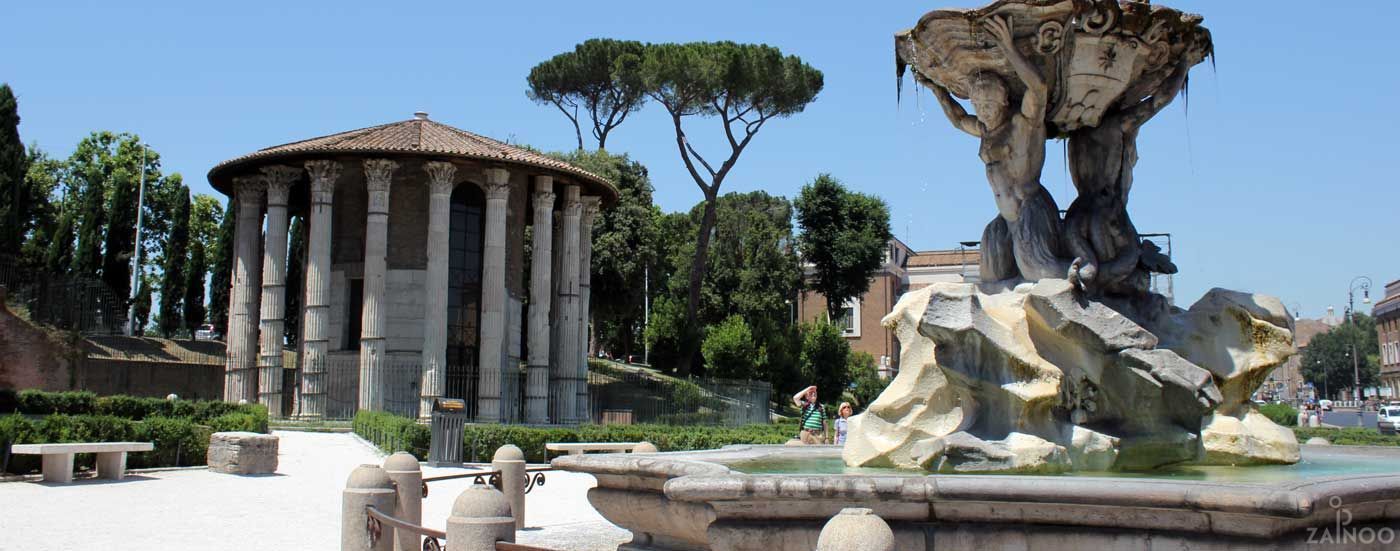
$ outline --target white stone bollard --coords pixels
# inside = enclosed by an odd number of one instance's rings
[[[817,551],[891,551],[895,550],[893,532],[886,522],[867,508],[846,508],[828,521],[823,528],[818,538]]]
[[[383,467],[389,479],[396,485],[396,503],[393,515],[397,518],[418,525],[422,525],[423,479],[421,468],[417,459],[409,453],[400,451],[387,457]],[[420,536],[414,532],[396,530],[395,551],[420,551]]]
[[[641,441],[632,449],[632,453],[658,453],[658,448],[653,444],[646,441]]]
[[[1317,414],[1311,414],[1308,419],[1308,426],[1313,428],[1317,428],[1321,425],[1319,417]]]
[[[396,492],[394,484],[385,471],[379,466],[366,464],[356,468],[349,476],[342,496],[341,551],[389,551],[393,549],[392,537],[386,537],[382,534],[377,541],[371,542],[367,528],[367,507],[374,506],[381,512],[390,513],[395,510]]]
[[[515,525],[510,513],[510,505],[503,494],[490,486],[474,484],[463,491],[455,501],[446,528],[446,551],[494,551],[496,541],[515,543]]]
[[[514,519],[514,528],[518,530],[525,528],[525,492],[528,481],[525,462],[522,451],[515,445],[507,444],[497,449],[491,463],[492,469],[501,471],[501,490],[509,503],[511,515]]]
[[[1308,425],[1308,413],[1304,410],[1298,413],[1296,425],[1300,427],[1304,427]]]

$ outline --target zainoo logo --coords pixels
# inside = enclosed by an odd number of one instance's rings
[[[1333,526],[1307,528],[1309,535],[1307,544],[1370,544],[1374,543],[1389,544],[1395,542],[1395,531],[1389,527],[1384,527],[1377,529],[1370,527],[1364,527],[1358,528],[1350,526],[1353,519],[1352,514],[1348,509],[1342,507],[1342,499],[1338,496],[1334,496],[1329,499],[1329,504],[1335,511],[1335,522]]]

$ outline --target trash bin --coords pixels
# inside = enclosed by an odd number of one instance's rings
[[[465,401],[460,399],[439,398],[434,400],[431,417],[430,446],[428,465],[435,467],[447,465],[458,466],[463,464],[463,429],[468,416]]]

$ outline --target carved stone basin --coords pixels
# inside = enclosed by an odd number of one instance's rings
[[[1337,542],[1339,521],[1354,536],[1370,533],[1373,548],[1390,548],[1400,524],[1400,468],[1400,449],[1305,446],[1299,465],[1217,470],[1227,480],[1178,480],[1168,473],[1055,476],[989,475],[928,475],[909,471],[858,469],[830,472],[829,467],[841,468],[839,447],[733,446],[715,450],[651,454],[608,454],[567,456],[553,459],[554,468],[594,475],[598,485],[588,493],[590,502],[607,520],[632,532],[635,538],[618,549],[637,550],[757,549],[767,551],[811,551],[825,521],[845,507],[868,507],[892,525],[899,550],[968,549],[1305,549],[1329,535]],[[788,472],[803,464],[827,466],[805,474]],[[1273,470],[1273,476],[1248,477],[1253,469]],[[1389,546],[1378,539],[1390,533]]]

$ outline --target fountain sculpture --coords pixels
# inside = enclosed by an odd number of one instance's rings
[[[1183,90],[1190,69],[1212,53],[1211,38],[1200,17],[1140,1],[1002,0],[978,10],[934,10],[896,38],[898,69],[932,91],[954,127],[981,139],[980,155],[999,211],[983,232],[979,283],[944,283],[906,294],[884,322],[896,331],[903,347],[899,377],[853,424],[844,456],[848,465],[919,468],[942,472],[1052,472],[1070,470],[1148,469],[1187,461],[1214,464],[1293,463],[1300,457],[1294,436],[1259,413],[1249,398],[1270,371],[1293,354],[1291,318],[1277,299],[1216,289],[1184,312],[1148,289],[1151,274],[1177,271],[1155,244],[1138,236],[1127,211],[1139,129]],[[1078,194],[1064,216],[1040,181],[1048,137],[1066,138],[1069,168]],[[970,116],[953,96],[969,98],[976,112]]]
[[[1388,548],[1400,526],[1400,452],[1376,448],[1305,446],[1256,410],[1249,397],[1270,371],[1294,353],[1291,317],[1276,298],[1215,289],[1184,311],[1149,289],[1150,276],[1177,270],[1156,245],[1139,237],[1126,211],[1139,129],[1184,89],[1189,70],[1212,54],[1211,36],[1198,17],[1147,2],[1106,0],[1001,0],[977,10],[935,10],[895,38],[899,70],[933,91],[954,126],[978,138],[998,213],[984,231],[979,283],[940,284],[905,294],[886,319],[902,345],[901,372],[866,412],[852,419],[846,446],[738,446],[691,452],[580,455],[556,458],[555,467],[595,476],[588,500],[606,518],[634,535],[618,549],[684,551],[715,549],[811,550],[825,521],[846,507],[866,507],[889,522],[898,549],[1057,549],[1062,548],[1311,549],[1326,529],[1371,530],[1370,548]],[[1071,174],[1079,193],[1064,215],[1039,182],[1048,137],[1066,138]],[[970,98],[976,113],[970,116],[954,97]]]

